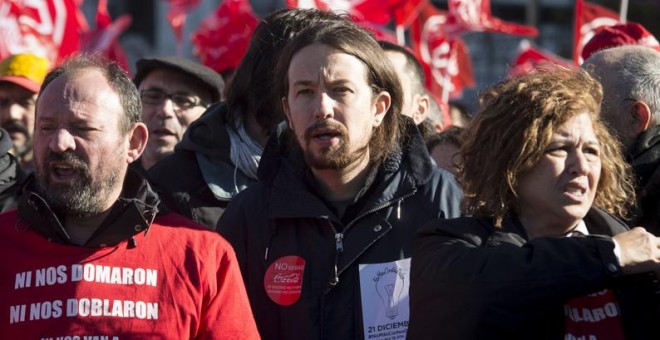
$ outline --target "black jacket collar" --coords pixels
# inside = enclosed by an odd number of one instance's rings
[[[158,211],[159,198],[151,188],[145,179],[136,172],[129,169],[125,178],[122,193],[101,225],[83,246],[88,247],[99,247],[115,245],[141,232],[146,233]],[[72,245],[71,239],[56,213],[52,211],[47,201],[35,191],[35,179],[32,175],[26,182],[20,194],[18,209],[19,218],[24,221],[35,231],[51,241],[58,243]]]
[[[277,130],[272,134],[266,146],[260,162],[258,173],[260,182],[274,188],[273,192],[274,198],[270,200],[271,206],[269,210],[271,215],[283,218],[295,216],[299,218],[301,213],[317,217],[319,212],[327,212],[327,203],[317,195],[309,196],[315,191],[309,182],[310,178],[309,169],[305,163],[299,147],[295,145],[295,141],[292,132],[285,122],[278,126]],[[398,197],[408,194],[429,181],[433,175],[435,169],[419,131],[411,119],[401,119],[405,129],[405,136],[396,151],[382,162],[368,177],[367,181],[361,191],[361,197],[356,199],[363,202],[356,202],[361,206],[360,211],[384,204]]]
[[[629,157],[640,187],[644,187],[651,176],[660,163],[660,124],[640,134],[633,145],[629,148]]]

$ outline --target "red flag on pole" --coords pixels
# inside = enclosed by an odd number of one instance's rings
[[[428,0],[286,0],[286,4],[287,8],[316,8],[324,10],[331,10],[338,13],[346,13],[356,18],[358,22],[368,22],[373,24],[382,25],[388,24],[394,17],[396,25],[402,25],[409,24],[414,18],[419,6],[422,2]]]
[[[332,10],[330,3],[332,0],[327,1],[325,0],[286,0],[286,8],[315,8],[323,10]]]
[[[571,60],[564,59],[548,51],[542,49],[527,40],[522,40],[519,47],[519,53],[514,60],[508,73],[508,77],[511,78],[528,74],[540,71],[547,71],[559,68],[573,68],[575,67]]]
[[[437,9],[429,2],[421,11],[411,26],[411,41],[413,49],[422,63],[426,73],[427,88],[444,110],[443,117],[446,122],[450,121],[448,102],[450,98],[460,97],[464,88],[471,87],[475,85],[469,51],[466,45],[459,36],[449,36],[446,31],[448,18],[448,13]]]
[[[429,4],[429,0],[411,0],[407,1],[404,1],[398,6],[394,8],[394,12],[395,24],[397,26],[409,27],[412,23],[417,17],[422,8],[423,8]]]
[[[186,20],[187,14],[192,10],[199,5],[200,0],[163,0],[170,3],[170,7],[167,14],[167,18],[174,32],[175,37],[177,44],[177,54],[181,54],[182,45],[184,28]]]
[[[468,48],[461,38],[454,36],[450,36],[444,30],[448,17],[447,13],[436,8],[429,4],[421,12],[416,22],[411,27],[411,34],[412,46],[419,59],[425,66],[427,73],[427,86],[431,92],[437,95],[445,93],[439,97],[445,100],[460,96],[464,88],[474,86],[474,81]]]
[[[450,33],[472,32],[481,32],[483,31],[525,36],[538,36],[538,31],[535,27],[508,22],[492,16],[490,4],[490,0],[449,0],[448,3],[449,12],[448,29]],[[456,32],[454,30],[460,30]]]
[[[192,37],[192,42],[194,46],[194,52],[203,64],[215,70],[220,73],[237,68],[248,48],[251,36],[259,21],[248,0],[225,0],[216,11],[204,20]]]
[[[124,50],[118,40],[119,36],[130,26],[132,19],[130,15],[122,15],[113,21],[108,12],[107,7],[107,0],[99,0],[97,5],[96,22],[96,30],[84,32],[81,38],[81,50],[88,52],[94,52],[104,54],[108,59],[117,61],[126,71],[130,70]]]
[[[390,21],[392,17],[398,14],[402,17],[406,15],[404,12],[408,8],[390,7],[390,3],[404,3],[404,0],[390,0],[384,1],[365,0],[361,1],[331,0],[286,0],[287,8],[315,8],[323,10],[328,10],[342,14],[347,14],[359,25],[372,33],[377,40],[384,40],[396,43],[396,39],[390,31],[379,26]],[[415,4],[423,0],[410,0]]]
[[[599,27],[606,26],[613,26],[620,22],[618,13],[598,5],[593,4],[580,0],[576,0],[575,16],[573,60],[577,65],[581,65],[583,61],[581,56],[583,47],[594,35]]]
[[[38,1],[15,0],[11,1],[0,1],[0,58],[4,58],[11,54],[22,53],[30,53],[46,57],[54,67],[59,64],[63,59],[79,50],[79,35],[86,26],[84,18],[79,9],[79,1],[73,0],[48,0]]]

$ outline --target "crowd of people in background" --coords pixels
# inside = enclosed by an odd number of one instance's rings
[[[228,79],[196,61],[171,55],[140,58],[133,78],[117,64],[97,55],[79,54],[56,66],[33,54],[15,54],[0,63],[0,243],[5,259],[0,265],[0,336],[4,338],[81,339],[85,337],[198,339],[659,339],[660,301],[660,51],[611,39],[612,28],[595,37],[580,69],[541,69],[494,84],[481,95],[478,111],[470,113],[459,103],[449,102],[447,113],[426,87],[423,66],[407,47],[379,39],[344,15],[315,9],[288,9],[271,12],[256,26],[246,56]]]

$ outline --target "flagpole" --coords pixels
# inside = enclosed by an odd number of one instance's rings
[[[621,0],[620,5],[620,16],[619,21],[623,23],[625,23],[627,19],[628,5],[628,0]]]
[[[406,42],[405,41],[405,27],[404,29],[403,25],[396,25],[396,35],[398,44],[402,46],[405,46]]]

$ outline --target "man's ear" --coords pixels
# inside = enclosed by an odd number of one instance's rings
[[[290,109],[289,105],[288,100],[286,97],[282,97],[281,99],[282,105],[282,109],[286,117],[287,121],[287,123],[290,129],[294,129],[293,128],[290,115]]]
[[[129,144],[127,157],[128,159],[128,163],[132,163],[140,157],[144,151],[146,147],[148,139],[148,130],[145,124],[141,122],[134,123],[127,135]]]
[[[419,95],[419,94],[414,96],[413,100],[416,104],[414,108],[415,109],[412,115],[413,120],[414,120],[416,125],[421,124],[427,117],[429,113],[430,101],[429,96],[425,94]]]
[[[641,101],[636,101],[633,107],[633,130],[636,135],[640,134],[648,129],[651,123],[651,110],[645,102]]]
[[[374,113],[373,127],[377,127],[381,124],[391,105],[391,97],[389,93],[385,91],[382,91],[376,95],[374,103],[375,112]]]

